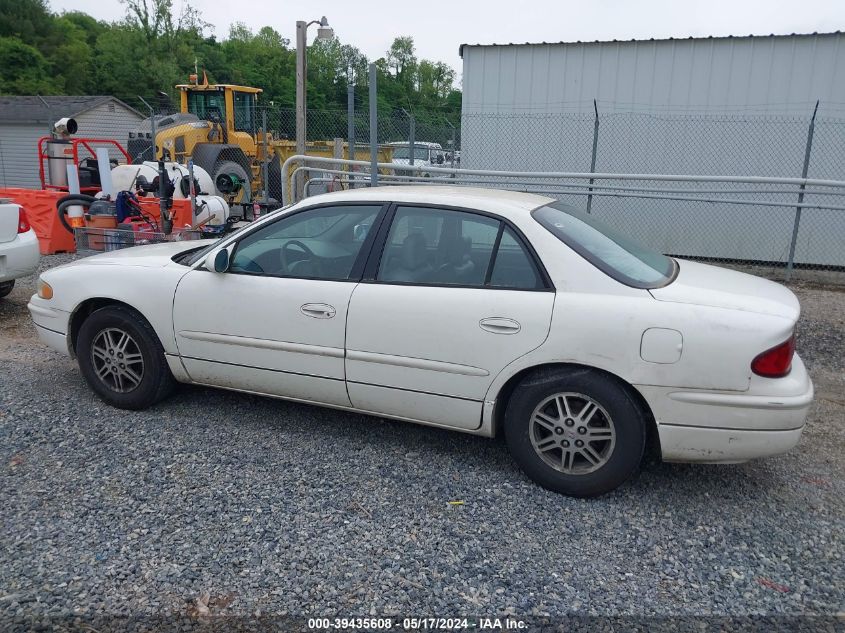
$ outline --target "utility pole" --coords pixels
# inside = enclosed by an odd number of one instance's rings
[[[320,20],[314,20],[310,22],[296,21],[296,153],[302,155],[306,154],[306,126],[307,118],[306,111],[307,65],[306,55],[307,51],[307,30],[310,25],[315,24],[319,25],[317,39],[331,39],[333,35],[333,29],[329,27],[327,19],[324,15]],[[297,197],[301,199],[303,187],[300,183],[301,179],[297,178]]]
[[[372,62],[369,66],[369,105],[370,127],[370,186],[374,187],[378,185],[378,136],[377,105],[377,66]]]
[[[307,23],[303,21],[296,21],[296,153],[303,156],[306,152],[306,100],[307,78],[306,56],[307,44]],[[301,174],[296,180],[296,199],[302,199],[303,189]]]

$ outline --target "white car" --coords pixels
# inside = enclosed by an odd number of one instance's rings
[[[17,204],[0,200],[0,298],[7,296],[14,289],[15,279],[34,274],[39,264],[40,256],[38,241],[35,233],[29,223],[25,210]]]
[[[445,163],[445,156],[441,144],[430,142],[415,142],[413,155],[414,157],[414,165],[422,167],[450,167]],[[411,149],[410,144],[406,142],[392,142],[387,145],[393,148],[392,160],[393,164],[410,165]],[[442,177],[442,174],[425,173],[417,175],[430,176],[438,176]],[[399,170],[399,175],[413,175],[413,173]]]
[[[42,341],[77,358],[84,377],[103,400],[117,407],[139,409],[153,405],[169,393],[175,382],[194,383],[318,404],[487,436],[503,433],[514,458],[528,476],[548,489],[588,497],[615,489],[637,470],[650,434],[667,461],[736,462],[786,451],[798,443],[813,396],[813,385],[793,345],[800,304],[788,289],[758,277],[651,252],[601,226],[593,217],[547,197],[494,190],[448,187],[407,186],[352,190],[312,197],[211,244],[181,243],[139,247],[92,257],[45,272],[29,306]]]

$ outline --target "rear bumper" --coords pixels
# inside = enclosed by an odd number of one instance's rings
[[[30,230],[18,235],[15,239],[9,242],[0,243],[0,282],[9,281],[33,274],[37,271],[40,258],[38,240],[34,231]]]
[[[798,443],[814,396],[813,385],[800,358],[795,355],[792,371],[788,377],[780,379],[765,379],[753,378],[747,392],[718,392],[646,386],[637,387],[650,405],[656,421],[663,459],[667,461],[696,462],[740,462],[755,458],[779,454],[788,451]]]
[[[804,427],[788,430],[767,430],[757,431],[679,426],[661,423],[658,427],[662,456],[665,461],[711,463],[737,463],[760,457],[765,457],[784,453],[797,445]]]

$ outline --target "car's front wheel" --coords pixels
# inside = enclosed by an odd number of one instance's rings
[[[640,464],[646,441],[646,419],[644,413],[624,387],[602,372],[584,368],[564,370],[542,370],[528,376],[514,391],[509,401],[505,418],[505,436],[510,451],[516,462],[531,479],[550,490],[574,496],[591,497],[611,491],[631,477]]]
[[[76,351],[81,372],[92,389],[107,403],[118,408],[138,410],[152,406],[168,395],[176,384],[165,359],[163,348],[151,325],[136,311],[126,307],[117,305],[104,307],[93,312],[82,324],[77,340]]]

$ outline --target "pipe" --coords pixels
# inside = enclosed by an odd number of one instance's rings
[[[771,189],[701,189],[645,187],[571,183],[566,183],[567,187],[576,188],[624,191],[675,193],[713,194],[719,195],[736,194],[755,195],[759,194],[794,195],[794,191]],[[544,185],[549,183],[512,180],[494,180],[470,179],[455,177],[443,177],[433,181],[430,177],[413,176],[381,175],[382,179],[394,180],[398,183],[405,182],[432,184],[441,184],[445,181],[457,185],[469,184],[506,185],[525,185],[529,184]],[[829,196],[842,195],[835,192],[814,189],[805,191],[806,194]],[[330,171],[322,168],[312,168],[304,167],[304,169],[312,169],[318,171]],[[349,173],[345,171],[341,173]]]
[[[769,206],[794,208],[797,203],[782,202],[766,200],[757,201],[738,199],[705,198],[689,196],[665,196],[634,193],[624,193],[596,191],[595,186],[592,195],[614,197],[697,202],[716,204],[726,204],[750,206]],[[526,187],[521,191],[529,193],[565,195],[590,195],[589,191],[558,189],[530,189]],[[831,205],[823,205],[807,203],[800,203],[803,208],[809,208],[829,210],[845,211],[845,206]],[[300,167],[294,172],[294,176],[300,171],[313,171],[346,175],[344,171],[313,167]],[[381,179],[392,179],[397,186],[402,184],[401,177],[381,175]],[[429,180],[418,184],[435,186],[444,183],[433,182]],[[523,186],[540,186],[544,183],[523,183]],[[840,194],[827,194],[831,195],[842,195]]]
[[[403,171],[410,171],[434,173],[441,173],[446,175],[461,174],[494,177],[511,177],[545,179],[570,179],[629,180],[693,182],[714,182],[760,184],[795,185],[840,188],[845,188],[845,181],[789,177],[731,176],[663,174],[625,174],[569,172],[526,172],[495,170],[457,169],[403,165],[391,163],[373,163],[373,167]],[[301,155],[292,155],[282,165],[281,173],[283,200],[284,205],[290,204],[291,197],[288,178],[291,163],[342,164],[347,165],[370,166],[370,161],[353,161]]]

